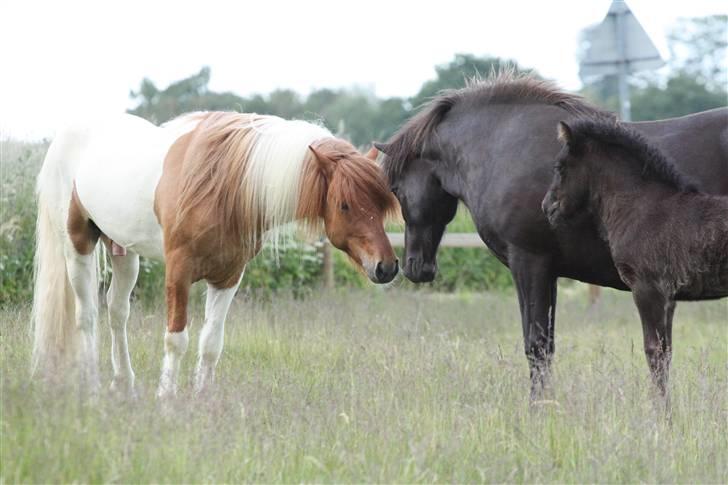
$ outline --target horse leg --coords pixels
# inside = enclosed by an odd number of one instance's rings
[[[517,290],[522,320],[525,352],[529,363],[531,383],[531,400],[537,400],[543,397],[543,393],[550,386],[550,366],[555,350],[555,330],[556,286],[556,278],[551,269],[550,259],[540,256],[515,253],[511,257],[509,263]]]
[[[167,309],[167,328],[164,339],[164,349],[165,353],[157,396],[162,399],[175,395],[177,391],[177,382],[181,360],[187,350],[189,339],[187,328],[187,309],[191,280],[190,275],[189,260],[179,253],[167,256],[167,266],[165,280],[165,285]]]
[[[80,374],[81,384],[87,386],[88,390],[93,393],[97,391],[99,386],[98,363],[98,355],[96,337],[96,330],[98,314],[97,261],[97,256],[92,250],[87,254],[81,254],[69,243],[65,248],[65,256],[68,278],[74,293],[76,330],[79,341],[78,353],[75,357]]]
[[[130,310],[130,297],[138,276],[139,266],[139,255],[132,253],[125,256],[111,256],[112,272],[111,284],[107,293],[107,302],[109,322],[111,333],[111,358],[114,374],[110,389],[127,394],[133,394],[135,375],[132,368],[129,354],[126,329]]]
[[[199,394],[204,391],[207,386],[213,382],[215,369],[223,348],[224,332],[224,325],[227,314],[242,277],[242,272],[235,285],[229,288],[217,288],[208,282],[205,309],[205,321],[199,340],[199,353],[195,381],[195,392]]]
[[[666,396],[671,356],[671,341],[672,317],[674,313],[675,303],[672,299],[667,297],[654,287],[645,285],[632,288],[633,298],[641,318],[643,331],[644,349],[653,380],[661,395]]]

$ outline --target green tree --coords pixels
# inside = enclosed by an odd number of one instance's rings
[[[291,90],[281,88],[266,95],[256,94],[246,98],[229,92],[214,92],[208,88],[211,73],[209,68],[203,67],[197,74],[173,83],[161,91],[150,79],[143,79],[138,90],[130,92],[130,97],[138,103],[130,112],[156,123],[162,123],[185,112],[203,110],[230,110],[274,115],[289,119],[300,119],[322,122],[335,134],[343,127],[345,136],[356,146],[368,146],[374,139],[381,140],[388,138],[404,121],[410,115],[402,98],[377,99],[371,92],[355,89],[322,89],[314,91],[306,98]]]
[[[418,107],[444,89],[457,89],[465,86],[467,80],[479,76],[486,76],[492,72],[503,68],[510,67],[520,71],[517,62],[493,57],[477,57],[471,54],[456,54],[454,59],[448,63],[435,67],[436,78],[425,82],[419,91],[411,100],[412,106]]]
[[[726,56],[728,48],[728,15],[714,15],[704,17],[679,19],[668,35],[672,67],[679,72],[691,74],[712,91],[726,90],[728,79]]]
[[[152,81],[146,78],[142,80],[139,90],[130,92],[130,97],[138,103],[134,109],[129,110],[130,113],[137,115],[156,123],[164,122],[186,112],[204,110],[222,110],[241,109],[246,103],[246,99],[229,92],[218,93],[209,90],[210,71],[209,67],[203,67],[199,73],[173,83],[163,90],[159,90]]]
[[[635,121],[660,119],[685,115],[726,105],[726,90],[712,89],[699,78],[689,73],[681,71],[669,78],[664,88],[655,83],[651,83],[644,87],[635,90],[631,98],[632,110],[632,117]]]

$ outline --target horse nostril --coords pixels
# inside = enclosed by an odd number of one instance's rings
[[[384,272],[382,262],[381,264],[381,261],[377,263],[375,270],[375,274],[378,280],[382,280],[384,276]]]
[[[389,282],[396,274],[398,270],[398,260],[393,262],[388,264],[380,262],[377,263],[375,270],[375,275],[379,281]]]

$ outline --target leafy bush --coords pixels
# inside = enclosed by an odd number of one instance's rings
[[[29,301],[32,295],[32,282],[36,210],[34,190],[36,175],[48,144],[29,144],[0,139],[0,306],[23,301]]]

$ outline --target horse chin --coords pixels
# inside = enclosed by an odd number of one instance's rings
[[[415,283],[427,283],[433,281],[437,273],[437,265],[434,263],[425,263],[415,264],[414,261],[411,261],[403,267],[403,272],[406,278]]]
[[[552,227],[556,227],[560,226],[564,224],[567,218],[559,204],[552,204],[550,205],[544,205],[542,208],[545,215],[549,223]]]
[[[362,261],[361,267],[363,271],[367,276],[372,283],[377,284],[385,284],[391,282],[395,275],[382,275],[378,274],[377,269],[377,264],[368,260]]]
[[[563,225],[565,220],[565,219],[562,214],[556,211],[554,211],[547,214],[546,215],[547,218],[549,223],[552,227],[558,227]]]

